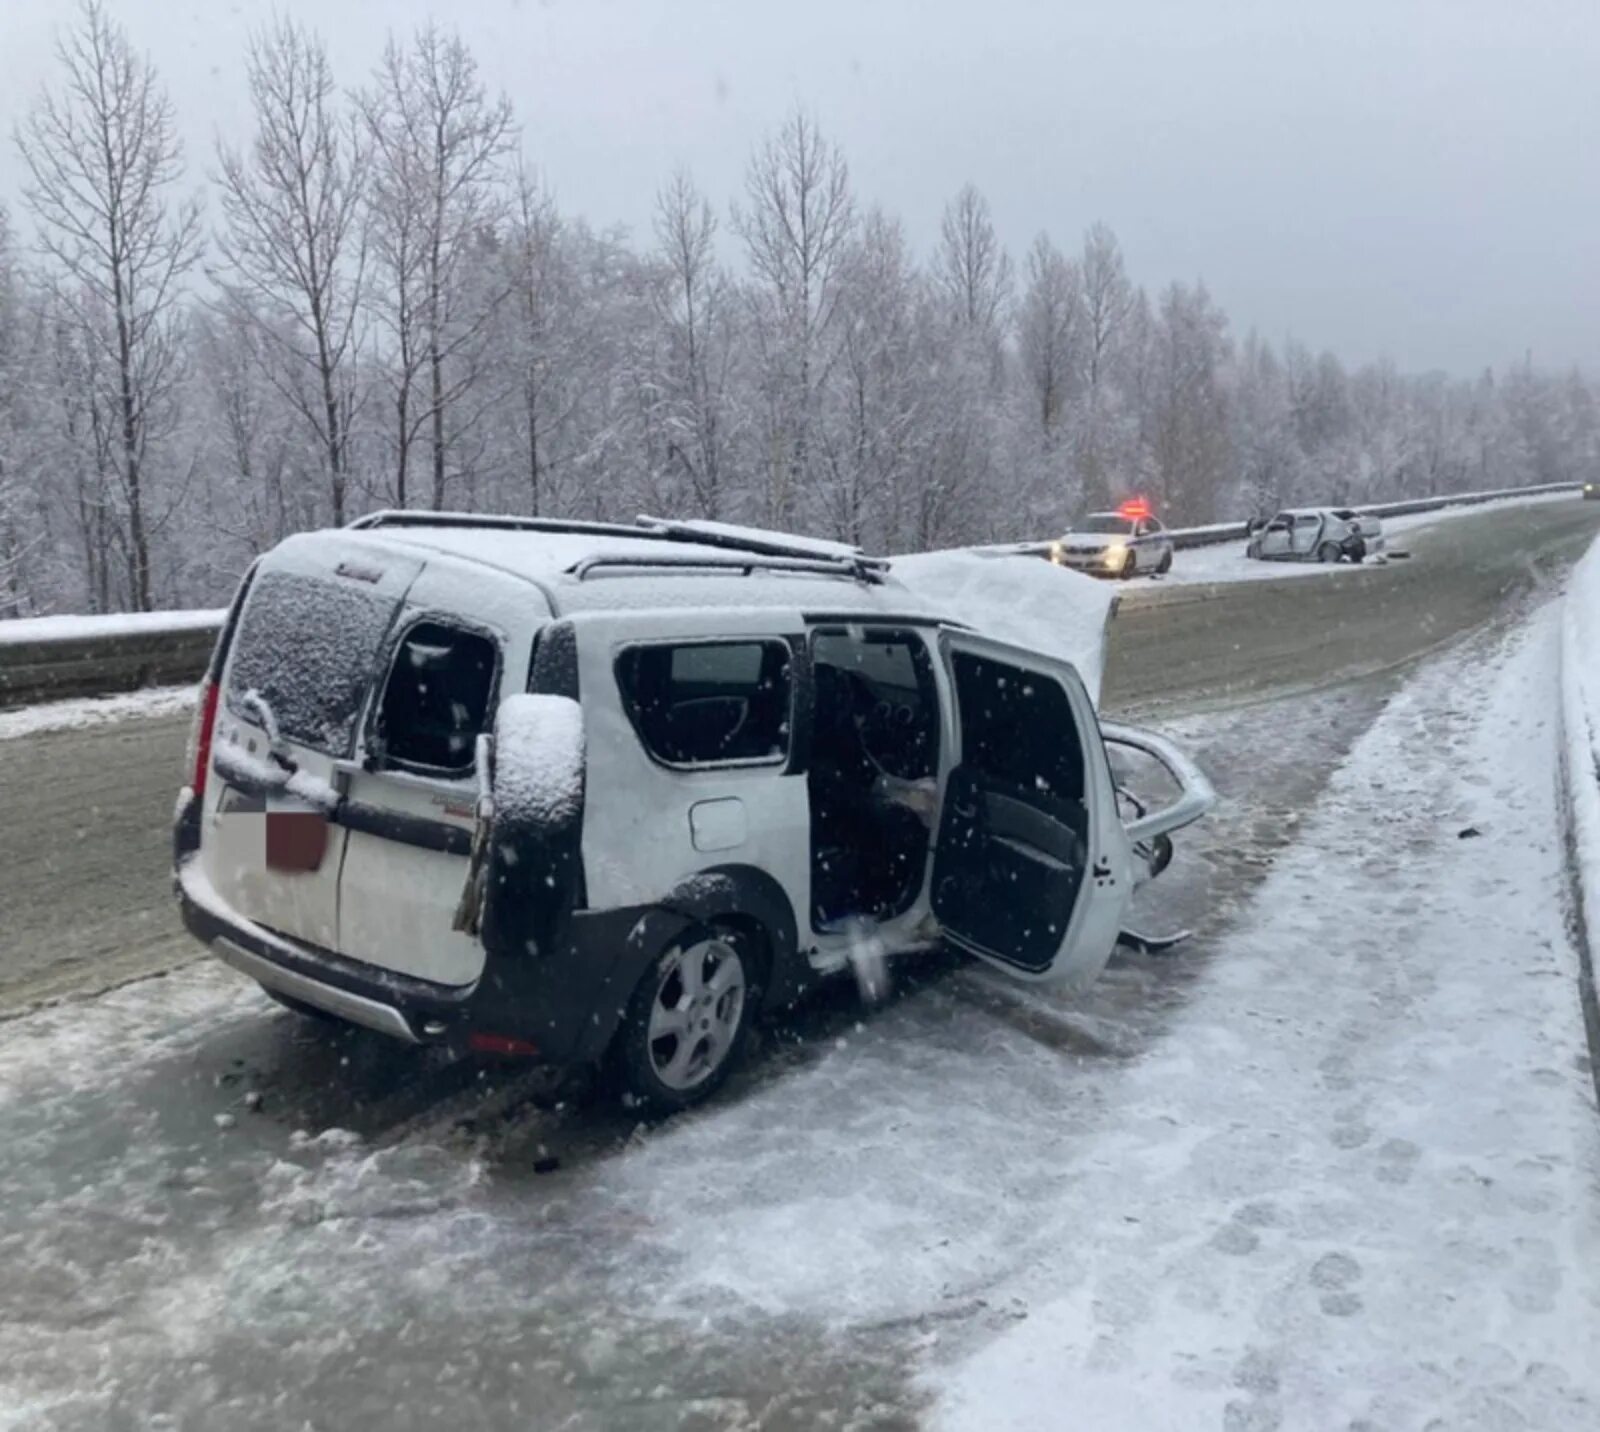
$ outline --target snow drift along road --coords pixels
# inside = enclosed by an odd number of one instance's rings
[[[1577,881],[1588,943],[1585,989],[1592,1053],[1600,1053],[1600,1008],[1596,1001],[1594,950],[1600,942],[1600,545],[1598,541],[1574,568],[1563,607],[1562,642],[1562,709],[1565,739],[1564,762]],[[1600,1089],[1599,1066],[1595,1075]]]
[[[1550,607],[1494,655],[1472,650],[1432,666],[1398,697],[1357,746],[1164,1044],[1143,1062],[1107,1077],[1099,1131],[1083,1145],[1077,1179],[1036,1209],[1054,1247],[1037,1268],[989,1293],[1026,1303],[1029,1315],[959,1366],[936,1373],[941,1427],[996,1432],[1077,1422],[1102,1429],[1494,1426],[1552,1428],[1600,1427],[1600,1146],[1577,993],[1578,959],[1562,920],[1565,875],[1557,792],[1557,615]]]

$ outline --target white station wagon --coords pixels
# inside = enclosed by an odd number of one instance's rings
[[[201,693],[191,777],[175,816],[176,883],[188,929],[283,1004],[412,1040],[566,1067],[606,1062],[628,1095],[660,1111],[706,1096],[728,1073],[757,1014],[795,999],[869,945],[893,956],[946,941],[1025,981],[1092,980],[1122,937],[1131,891],[1171,857],[1167,833],[1199,817],[1212,799],[1203,774],[1159,736],[1099,724],[1093,704],[1112,599],[1090,581],[1025,558],[959,553],[883,561],[838,545],[708,524],[640,520],[640,526],[383,512],[344,529],[293,536],[257,561],[233,601]],[[1119,799],[1104,740],[1143,750],[1176,779],[1177,798],[1153,814]],[[996,638],[1043,632],[1031,646]]]

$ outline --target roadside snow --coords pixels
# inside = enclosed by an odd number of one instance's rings
[[[1600,1425],[1600,1144],[1577,991],[1578,961],[1563,924],[1563,859],[1555,792],[1556,613],[1548,608],[1494,659],[1439,662],[1404,691],[1360,742],[1163,1046],[1107,1084],[1098,1134],[1084,1145],[1073,1182],[1036,1210],[1054,1245],[1037,1265],[989,1294],[1025,1303],[1030,1314],[963,1362],[931,1373],[943,1428],[1034,1428],[1058,1423],[1061,1408],[1099,1429],[1480,1426],[1578,1429]]]
[[[38,704],[0,712],[0,740],[29,736],[43,732],[81,728],[135,718],[149,718],[179,714],[193,709],[198,689],[193,686],[173,686],[147,689],[105,697],[85,698]]]
[[[1590,944],[1600,941],[1600,545],[1598,541],[1573,571],[1564,604],[1562,667],[1563,715],[1566,741],[1565,765],[1578,876]]]
[[[68,614],[0,621],[0,645],[28,642],[68,640],[150,633],[221,628],[227,609],[211,610],[185,610],[97,615]]]

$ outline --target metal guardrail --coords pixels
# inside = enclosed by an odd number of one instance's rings
[[[188,612],[173,614],[173,627],[161,627],[159,614],[143,620],[137,630],[121,630],[113,620],[105,633],[95,633],[92,622],[74,620],[64,635],[33,634],[41,624],[29,623],[29,635],[21,640],[10,639],[4,623],[0,623],[0,709],[42,701],[122,692],[149,686],[197,681],[203,672],[222,620],[220,612],[212,622]],[[1579,482],[1441,496],[1354,508],[1359,512],[1381,517],[1406,515],[1498,500],[1580,490]],[[1240,522],[1169,530],[1176,547],[1186,549],[1246,538],[1249,524]],[[1044,555],[1050,542],[1010,545],[1006,550]]]
[[[149,627],[142,630],[104,635],[89,634],[18,641],[0,641],[0,709],[42,701],[125,692],[145,687],[197,681],[205,669],[221,623],[198,626],[191,621],[178,628]]]
[[[1571,482],[1447,495],[1379,504],[1353,505],[1348,508],[1362,515],[1396,517],[1456,507],[1478,505],[1494,501],[1580,491],[1583,483]],[[1189,549],[1245,539],[1250,535],[1250,524],[1245,521],[1167,530],[1176,549]],[[1046,555],[1052,546],[1051,540],[1037,543],[1014,544],[1009,550],[1030,554]],[[1347,504],[1329,503],[1322,506],[1344,508]]]

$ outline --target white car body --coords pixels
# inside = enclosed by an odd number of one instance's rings
[[[1211,804],[1205,777],[1163,739],[1119,728],[1103,736],[1146,752],[1177,777],[1180,798],[1125,825],[1090,691],[1098,685],[1110,596],[1026,559],[953,554],[886,564],[831,545],[687,523],[628,527],[398,513],[288,539],[259,560],[234,601],[203,692],[194,789],[180,802],[175,837],[177,884],[190,931],[281,999],[415,1041],[512,1050],[564,1065],[597,1059],[653,960],[687,927],[735,928],[760,943],[762,1007],[792,1000],[816,978],[849,966],[869,926],[874,949],[891,954],[946,940],[1024,981],[1086,981],[1100,973],[1118,939],[1134,885],[1159,868],[1158,842]],[[567,805],[529,833],[494,811],[509,754],[495,753],[494,710],[519,692],[572,715],[580,758]],[[929,594],[970,594],[984,632]],[[1002,638],[1052,633],[1028,647]]]
[[[1162,524],[1153,517],[1106,512],[1089,514],[1077,527],[1058,538],[1048,550],[1051,563],[1095,576],[1118,578],[1161,574],[1171,568],[1174,544]]]
[[[1367,557],[1384,555],[1385,541],[1381,520],[1375,516],[1362,514],[1350,509],[1286,509],[1277,514],[1252,535],[1246,549],[1248,557],[1261,560],[1324,562],[1350,561],[1358,564]]]

